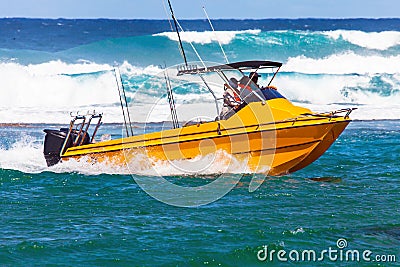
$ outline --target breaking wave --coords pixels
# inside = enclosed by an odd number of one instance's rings
[[[400,66],[398,63],[400,59],[399,55],[388,56],[376,55],[362,55],[351,52],[345,52],[347,53],[336,54],[321,58],[313,58],[302,56],[288,58],[287,63],[281,68],[285,71],[314,74],[355,74],[378,73],[382,73],[391,74],[400,73]]]
[[[358,106],[359,110],[352,115],[358,119],[400,119],[399,105],[400,101],[400,31],[367,32],[355,30],[310,31],[302,30],[280,30],[264,31],[257,29],[232,31],[190,31],[182,32],[182,36],[189,60],[199,60],[186,42],[193,42],[203,59],[219,62],[225,62],[217,42],[221,42],[230,61],[261,59],[280,61],[284,64],[274,83],[288,99],[317,111],[327,108],[331,109],[346,106]],[[148,82],[154,75],[162,71],[158,64],[170,66],[182,61],[176,45],[176,33],[162,31],[158,34],[101,40],[54,53],[25,50],[0,49],[0,86],[2,93],[0,100],[0,122],[11,123],[68,123],[68,112],[95,110],[104,113],[104,122],[123,122],[118,93],[113,70],[114,60],[118,61],[128,98],[134,113],[133,120],[139,122],[145,121],[155,102],[159,101],[157,113],[152,113],[151,122],[163,121],[169,119],[169,107],[167,101],[159,102],[160,97],[165,97],[165,82],[161,80]],[[178,116],[182,122],[195,113],[211,117],[216,116],[212,101],[207,92],[191,87],[186,87],[175,91],[175,99],[181,112]],[[265,74],[261,79],[260,85],[266,85],[269,74]],[[222,94],[222,88],[217,89],[218,94]],[[384,106],[388,111],[381,113]],[[201,106],[205,100],[208,104]]]
[[[369,49],[384,50],[400,45],[400,32],[396,31],[369,32],[358,31],[354,30],[337,30],[331,31],[322,32],[326,35],[334,39],[335,40],[339,40],[340,38],[360,47],[364,47]]]
[[[234,39],[240,35],[244,36],[245,35],[257,35],[261,33],[261,30],[246,30],[244,31],[218,31],[214,32],[210,31],[199,32],[195,31],[186,31],[180,33],[181,40],[185,42],[190,42],[204,45],[205,44],[209,44],[213,42],[219,42],[224,45],[231,43]],[[152,36],[165,36],[174,41],[178,41],[177,33],[173,32],[165,32],[156,34]]]
[[[25,65],[14,62],[0,63],[0,85],[2,89],[2,96],[0,100],[0,123],[68,123],[70,112],[95,110],[104,113],[105,122],[122,122],[118,92],[112,65],[89,62],[68,63],[59,60],[36,64]],[[373,114],[362,112],[354,113],[357,119],[399,119],[400,87],[400,77],[399,56],[363,56],[353,53],[348,53],[315,59],[302,56],[287,59],[274,83],[289,100],[310,105],[311,110],[320,110],[321,105],[356,105],[367,110],[374,110]],[[169,106],[166,100],[165,81],[151,79],[162,70],[155,66],[140,67],[124,62],[120,67],[128,99],[133,113],[133,120],[137,122],[147,121],[150,110],[157,104],[157,112],[152,112],[151,117],[152,122],[169,120]],[[189,119],[195,115],[204,115],[212,118],[216,116],[216,111],[210,94],[203,90],[196,90],[191,87],[185,87],[175,91],[175,98],[177,102],[179,119],[183,121]],[[382,105],[391,110],[387,117],[378,112]],[[270,74],[264,74],[260,81],[261,85],[266,84]],[[216,88],[218,94],[222,94],[222,88]]]

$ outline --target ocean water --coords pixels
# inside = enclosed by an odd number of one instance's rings
[[[331,148],[318,160],[303,170],[283,177],[268,177],[256,191],[248,192],[252,175],[240,174],[240,165],[225,177],[241,181],[227,194],[211,204],[190,208],[173,207],[152,198],[137,183],[139,178],[154,179],[139,162],[134,171],[105,165],[70,162],[48,168],[42,155],[44,128],[58,128],[69,123],[69,112],[93,110],[103,112],[105,123],[98,134],[111,133],[114,138],[123,135],[122,119],[113,69],[114,64],[119,66],[130,103],[135,133],[143,132],[146,126],[158,131],[169,117],[161,82],[153,77],[162,71],[161,65],[173,66],[182,62],[176,40],[167,21],[0,19],[0,174],[1,196],[0,266],[243,266],[294,265],[296,261],[280,262],[275,254],[273,260],[262,261],[256,256],[267,246],[269,250],[298,251],[313,250],[318,253],[330,248],[345,252],[349,250],[372,251],[371,262],[332,260],[326,255],[324,261],[302,261],[303,266],[341,265],[392,266],[400,262],[400,165],[398,161],[400,151],[400,19],[364,20],[221,20],[213,22],[217,33],[210,32],[206,20],[180,21],[185,32],[182,36],[189,61],[199,61],[188,42],[193,43],[204,61],[225,63],[218,45],[220,41],[230,61],[259,59],[280,61],[284,64],[274,83],[289,100],[317,111],[328,111],[348,107],[358,107],[352,114],[353,121]],[[197,115],[214,116],[210,98],[206,91],[183,86],[176,91],[179,119],[183,121],[193,116],[183,109],[184,104],[194,107]],[[164,165],[156,165],[158,172],[171,182],[188,187],[201,186],[212,182],[221,176],[207,171],[192,175],[183,175]],[[164,186],[155,184],[153,189],[165,194]],[[180,197],[166,192],[168,198]],[[157,112],[148,113],[156,104]],[[387,261],[379,263],[377,256]],[[265,83],[267,74],[260,79]]]
[[[119,66],[127,92],[128,100],[136,99],[141,108],[134,112],[134,121],[142,122],[147,121],[148,114],[141,111],[150,109],[156,100],[166,95],[160,88],[165,84],[163,80],[150,80],[162,70],[160,66],[172,67],[183,62],[179,52],[175,34],[171,31],[168,21],[72,20],[0,19],[0,85],[2,89],[2,96],[0,100],[0,122],[65,123],[68,112],[99,107],[98,111],[106,113],[105,122],[122,122],[117,89],[112,69],[115,65]],[[226,63],[217,41],[223,46],[230,62],[255,59],[280,61],[284,64],[274,84],[286,96],[292,101],[318,111],[328,111],[356,105],[360,110],[353,114],[353,118],[363,120],[400,118],[400,75],[400,36],[398,19],[364,20],[312,20],[273,20],[215,21],[216,34],[210,31],[207,21],[200,20],[180,22],[185,31],[181,33],[188,61],[199,61],[189,42],[194,46],[204,61],[218,64]],[[175,92],[178,105],[183,103],[212,102],[207,90],[199,91],[188,88]],[[165,102],[164,112],[150,118],[154,122],[167,120],[168,106]],[[205,111],[209,117],[215,117],[215,109],[211,108]],[[188,119],[183,111],[177,116],[183,121]],[[269,75],[261,78],[260,84],[265,84]],[[222,88],[216,88],[217,93],[222,93]]]

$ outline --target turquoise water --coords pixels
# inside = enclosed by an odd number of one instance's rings
[[[329,150],[318,160],[308,167],[294,174],[278,178],[269,176],[259,189],[251,194],[248,190],[250,177],[243,176],[241,182],[230,192],[220,200],[204,206],[192,208],[180,208],[167,205],[152,198],[141,189],[131,175],[114,173],[109,170],[100,170],[100,174],[91,174],[79,169],[74,170],[48,169],[40,157],[43,125],[26,125],[22,127],[2,127],[0,183],[1,187],[1,204],[0,261],[2,266],[29,266],[33,265],[90,266],[265,266],[269,263],[257,260],[257,253],[265,244],[271,249],[298,250],[313,249],[319,252],[330,247],[337,249],[336,242],[339,238],[345,238],[348,243],[347,249],[370,250],[376,255],[396,255],[400,261],[400,198],[399,193],[400,165],[397,160],[400,153],[400,121],[356,121],[351,124]],[[195,186],[210,182],[217,177],[209,176],[194,177],[170,176],[169,181],[187,186]],[[340,262],[327,260],[323,262],[303,262],[304,266],[317,265],[337,266]],[[395,263],[361,262],[357,264],[368,266],[391,266]],[[107,124],[103,131],[117,132],[117,127]],[[276,258],[272,265],[280,265]],[[157,190],[164,191],[162,185]]]
[[[148,80],[162,72],[160,65],[174,68],[183,61],[178,48],[175,32],[171,32],[168,20],[64,20],[10,18],[0,20],[0,87],[4,89],[0,102],[0,122],[11,123],[65,123],[67,112],[92,110],[94,108],[105,113],[104,119],[110,123],[122,121],[115,81],[112,70],[115,65],[119,65],[129,101],[136,100],[145,106],[141,110],[149,110],[148,104],[165,93],[163,80],[147,84]],[[210,61],[214,64],[223,64],[225,60],[218,43],[220,42],[230,62],[246,60],[272,60],[282,62],[283,66],[274,82],[282,94],[292,101],[309,104],[309,108],[315,111],[327,111],[355,106],[359,106],[359,112],[353,114],[353,118],[362,120],[379,119],[400,119],[400,64],[400,19],[301,19],[297,20],[217,20],[213,22],[217,33],[212,32],[206,20],[182,20],[182,26],[186,31],[181,33],[188,61],[200,61],[190,43],[195,47],[204,62]],[[208,90],[194,91],[191,86],[175,92],[177,104],[197,102],[210,96]],[[161,113],[153,120],[158,122],[168,120]],[[270,81],[265,74],[259,81],[264,86]],[[133,119],[144,123],[146,117],[143,113]],[[182,120],[192,119],[183,117],[178,110],[178,117]],[[135,95],[139,91],[143,96]]]
[[[372,260],[385,255],[386,262],[332,260],[325,255],[324,261],[301,261],[302,266],[392,266],[400,263],[400,166],[399,162],[400,148],[400,19],[345,19],[253,20],[214,20],[215,35],[205,20],[181,21],[186,33],[181,35],[189,62],[199,60],[188,42],[193,43],[204,61],[225,62],[217,41],[221,42],[230,62],[245,60],[276,60],[284,64],[274,83],[282,94],[295,104],[323,112],[344,108],[358,107],[350,116],[355,119],[326,153],[307,168],[288,176],[267,178],[255,192],[249,192],[250,175],[226,174],[227,181],[241,179],[234,189],[217,201],[200,207],[182,208],[167,205],[149,196],[136,182],[140,179],[154,180],[154,175],[130,175],[129,170],[94,164],[63,163],[48,169],[42,154],[45,128],[58,128],[67,124],[70,112],[93,110],[104,113],[104,123],[98,135],[110,133],[114,139],[122,135],[122,119],[115,79],[111,70],[115,64],[119,65],[132,113],[135,134],[143,132],[144,122],[150,122],[151,130],[161,130],[163,121],[168,120],[169,105],[162,101],[151,120],[146,116],[165,93],[164,80],[155,79],[162,70],[159,65],[169,67],[182,62],[175,37],[167,20],[64,20],[10,18],[0,20],[0,223],[0,266],[274,266],[298,264],[295,259],[283,264],[276,256],[263,262],[258,259],[265,249],[287,252],[313,250],[317,253],[331,248],[345,253],[349,250],[370,251]],[[207,102],[207,90],[198,90],[196,86],[174,87],[180,121],[188,120],[178,105],[202,103],[200,113],[214,110],[213,102]],[[172,175],[168,166],[158,166],[162,175],[175,184],[192,187],[208,184],[221,176],[202,173],[198,176]],[[154,183],[153,189],[167,198],[180,198],[177,194],[170,194],[163,185]],[[131,172],[139,174],[142,167],[139,162]],[[263,74],[259,82],[265,86],[268,75]],[[340,247],[342,239],[346,239],[347,247]],[[222,87],[216,93],[222,95]]]

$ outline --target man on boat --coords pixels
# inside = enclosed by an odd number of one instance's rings
[[[254,83],[255,84],[262,90],[268,89],[277,90],[277,88],[276,87],[271,85],[269,86],[263,87],[265,86],[259,86],[258,83],[258,78],[262,76],[259,73],[255,72],[250,72],[249,76],[250,78]]]
[[[220,114],[221,119],[226,119],[233,115],[235,112],[239,107],[241,103],[241,99],[239,95],[238,86],[238,82],[235,78],[231,78],[228,82],[229,83],[224,85],[224,89],[223,100],[224,100],[223,107],[221,111],[221,116]]]
[[[240,96],[243,101],[242,105],[241,107],[245,106],[248,103],[253,102],[257,102],[261,100],[263,100],[263,98],[261,95],[260,89],[256,83],[250,78],[251,77],[256,80],[257,82],[258,80],[259,79],[255,79],[256,76],[250,74],[249,78],[248,76],[244,76],[240,79],[239,83],[240,91]]]
[[[262,76],[256,72],[250,72],[249,76],[250,78],[254,83],[256,85],[259,87],[258,82],[258,78]]]

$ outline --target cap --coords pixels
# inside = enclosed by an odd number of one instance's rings
[[[235,89],[238,88],[238,82],[235,78],[231,78],[229,81],[229,85],[233,88]]]
[[[259,73],[255,72],[250,72],[249,76],[250,78],[255,77],[261,77],[261,75]]]

